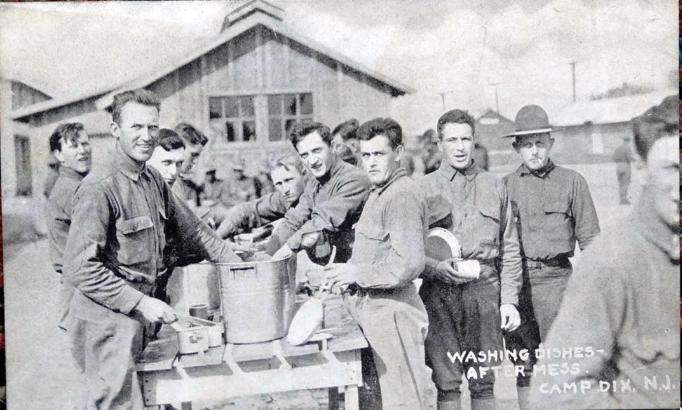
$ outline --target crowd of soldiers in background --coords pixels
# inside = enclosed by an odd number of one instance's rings
[[[262,167],[253,175],[247,174],[245,161],[241,160],[233,163],[228,171],[219,176],[214,163],[208,166],[203,176],[194,174],[188,175],[185,181],[191,192],[189,200],[198,207],[205,205],[212,206],[219,203],[228,208],[272,193],[275,189],[266,167]],[[429,129],[422,134],[416,136],[414,148],[404,150],[400,166],[405,169],[408,176],[416,177],[428,174],[438,169],[441,163],[442,157],[436,143],[437,137],[435,130]],[[334,139],[333,141],[337,155],[344,161],[357,166],[360,158],[357,133],[360,123],[355,118],[338,124],[333,131]],[[48,198],[58,176],[59,162],[51,155],[48,161],[48,170],[43,192],[44,196]],[[484,170],[489,170],[488,150],[477,141],[473,154],[475,162]],[[176,128],[189,125],[194,132],[202,132],[186,123],[180,123]]]

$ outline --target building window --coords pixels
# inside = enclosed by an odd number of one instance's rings
[[[313,117],[313,100],[312,93],[292,93],[290,94],[275,94],[267,95],[269,141],[278,141],[286,138],[289,129],[294,122],[299,121],[312,121]]]
[[[30,141],[28,137],[15,135],[15,151],[17,196],[32,196],[32,175],[31,158]]]
[[[245,96],[215,97],[209,97],[209,116],[210,124],[213,130],[223,137],[223,141],[231,142],[244,141],[255,141],[256,127],[256,121],[254,99],[254,95],[247,95]]]

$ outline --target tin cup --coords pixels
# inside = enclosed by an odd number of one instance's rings
[[[206,320],[208,320],[208,306],[205,304],[197,304],[195,305],[191,305],[189,308],[189,314],[190,316]]]

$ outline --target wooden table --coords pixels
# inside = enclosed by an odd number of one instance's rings
[[[308,343],[301,346],[291,346],[283,339],[272,342],[240,345],[229,344],[211,348],[205,354],[178,355],[175,333],[162,330],[163,338],[150,343],[145,350],[137,368],[143,387],[145,405],[149,407],[172,404],[189,410],[193,401],[218,401],[237,397],[298,390],[328,388],[330,393],[329,407],[335,409],[337,392],[345,392],[345,409],[358,409],[358,388],[362,383],[360,349],[367,347],[367,343],[358,326],[345,311],[339,299],[330,297],[325,302],[325,332],[334,335],[330,340]]]

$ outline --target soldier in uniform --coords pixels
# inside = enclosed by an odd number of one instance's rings
[[[233,207],[227,211],[225,218],[221,223],[216,232],[220,237],[225,238],[231,236],[248,227],[257,227],[282,218],[289,209],[297,205],[308,178],[304,172],[302,163],[296,154],[288,154],[283,157],[275,159],[270,166],[270,174],[277,191],[266,195],[262,197]]]
[[[181,122],[174,129],[183,140],[185,144],[185,155],[182,167],[178,178],[172,187],[172,191],[182,199],[192,206],[200,207],[199,190],[199,186],[192,180],[194,168],[197,164],[202,151],[208,142],[208,138],[198,129],[189,123]]]
[[[352,256],[347,264],[335,264],[327,276],[327,283],[333,290],[351,287],[356,293],[344,296],[345,304],[362,329],[372,350],[380,385],[384,409],[425,409],[424,397],[426,381],[424,342],[428,327],[427,314],[412,282],[424,269],[424,242],[427,231],[427,206],[425,197],[398,163],[403,150],[401,125],[389,118],[377,118],[363,124],[358,131],[363,166],[373,185],[372,190],[358,222]]]
[[[442,115],[437,123],[438,147],[442,153],[443,159],[439,169],[421,178],[418,183],[425,190],[428,201],[443,200],[451,206],[451,222],[446,227],[457,239],[461,247],[462,258],[476,261],[480,266],[480,273],[477,279],[467,279],[450,260],[438,261],[427,258],[424,279],[420,292],[428,313],[430,330],[426,340],[426,362],[433,371],[432,377],[438,391],[437,408],[441,410],[460,409],[460,388],[462,377],[466,373],[471,394],[471,408],[475,410],[495,409],[495,401],[493,392],[494,375],[489,366],[499,365],[504,358],[487,352],[499,352],[503,347],[502,330],[513,330],[519,326],[520,318],[517,309],[522,272],[518,238],[506,189],[502,180],[479,168],[472,158],[474,143],[474,120],[466,111],[452,110]],[[464,357],[473,354],[478,360],[449,360],[460,353]]]
[[[544,354],[537,366],[559,366],[567,362],[577,370],[552,375],[539,373],[532,379],[531,402],[538,409],[556,409],[677,408],[680,403],[680,344],[679,327],[680,251],[679,141],[678,122],[679,98],[675,94],[633,120],[634,142],[638,155],[645,161],[646,173],[641,195],[626,218],[614,224],[594,241],[581,257],[568,284],[559,313],[543,346],[544,352],[568,352],[557,356]],[[564,390],[563,386],[577,386]]]
[[[506,335],[507,348],[519,353],[526,348],[530,353],[527,360],[521,360],[522,355],[514,355],[515,365],[524,365],[524,374],[517,374],[517,394],[521,410],[527,409],[531,374],[536,360],[534,353],[540,342],[544,340],[555,318],[572,270],[569,258],[573,256],[576,243],[584,250],[600,231],[596,212],[586,180],[579,173],[554,164],[549,157],[554,140],[551,136],[551,129],[546,112],[538,105],[528,105],[520,109],[515,119],[516,131],[504,137],[514,137],[513,147],[524,162],[514,171],[503,179],[507,187],[520,237],[524,272],[524,281],[519,303],[522,324],[520,328]]]
[[[275,230],[268,245],[268,251],[276,257],[282,257],[291,253],[306,249],[313,262],[326,261],[333,245],[337,247],[337,261],[345,262],[350,258],[353,238],[353,226],[358,220],[369,191],[370,183],[366,173],[356,167],[341,161],[333,151],[330,128],[320,123],[295,123],[290,132],[289,139],[296,150],[307,170],[314,177],[309,179],[297,205],[287,211],[282,222]]]
[[[630,146],[631,144],[631,137],[627,135],[623,137],[623,142],[618,146],[614,152],[613,158],[616,165],[616,171],[619,188],[620,205],[626,205],[630,204],[628,196],[628,190],[631,180],[631,164],[634,159]]]
[[[55,159],[59,161],[59,175],[49,195],[47,209],[47,223],[50,252],[50,256],[54,269],[60,276],[60,287],[58,299],[59,318],[59,326],[65,329],[68,308],[73,288],[62,279],[63,258],[71,222],[71,218],[73,210],[73,196],[82,179],[90,172],[91,162],[91,150],[89,142],[89,137],[82,124],[77,122],[59,125],[50,136],[49,142],[51,151]]]
[[[179,245],[174,263],[188,263],[183,255],[194,255],[214,261],[240,262],[225,243],[194,215],[184,202],[175,196],[158,171],[145,165],[153,153],[159,128],[159,100],[152,92],[139,89],[116,94],[113,101],[111,131],[117,142],[110,163],[91,173],[82,181],[75,194],[75,205],[64,257],[64,278],[75,288],[70,307],[69,333],[73,355],[84,375],[86,385],[83,406],[87,408],[116,408],[139,409],[144,407],[141,390],[134,365],[142,351],[147,331],[156,322],[171,323],[177,319],[173,308],[153,296],[158,275],[167,268],[167,238],[174,238]]]

